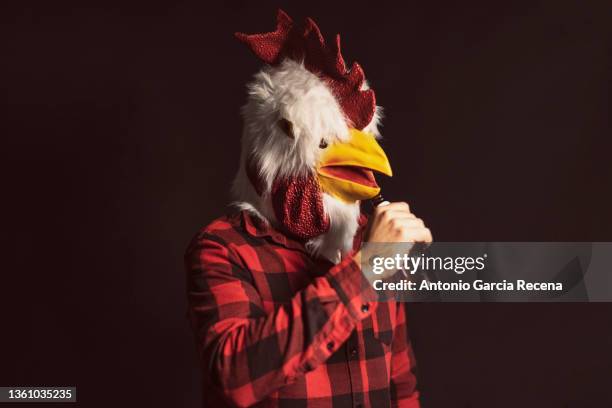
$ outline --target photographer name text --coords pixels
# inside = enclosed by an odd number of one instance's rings
[[[468,291],[472,290],[481,291],[563,291],[563,284],[559,282],[531,282],[519,279],[515,281],[511,281],[505,280],[497,282],[488,282],[478,279],[472,282],[468,282],[460,280],[455,282],[432,281],[424,280],[417,282],[405,279],[398,281],[389,282],[379,279],[371,283],[375,290],[382,291]]]

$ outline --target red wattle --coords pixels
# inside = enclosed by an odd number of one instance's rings
[[[316,237],[328,231],[330,224],[329,219],[324,210],[323,197],[318,183],[314,177],[310,176],[308,177],[300,177],[277,179],[272,186],[271,197],[274,210],[278,222],[282,224],[288,232],[297,237],[304,240]]]

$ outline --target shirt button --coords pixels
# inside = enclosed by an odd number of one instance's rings
[[[332,349],[333,351],[334,345],[335,345],[333,341],[328,343],[327,344],[327,349],[331,351]]]
[[[369,310],[369,305],[366,303],[361,306],[361,310],[363,313],[367,313]]]
[[[350,355],[353,357],[355,357],[357,354],[358,353],[356,348],[354,348],[350,350]]]

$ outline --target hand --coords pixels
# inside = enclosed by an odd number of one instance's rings
[[[370,221],[369,227],[366,233],[365,241],[376,243],[399,243],[403,242],[418,243],[431,243],[433,240],[431,232],[425,225],[422,219],[418,218],[410,212],[409,204],[403,202],[397,202],[384,205],[380,205],[375,209]]]
[[[382,204],[377,207],[370,219],[369,225],[365,235],[365,246],[355,254],[354,259],[362,266],[365,276],[370,280],[389,278],[395,274],[396,270],[388,270],[381,274],[372,274],[370,262],[361,263],[362,256],[368,259],[375,257],[394,257],[398,254],[410,253],[414,243],[430,244],[433,240],[431,232],[425,225],[423,221],[410,212],[408,204],[404,202],[397,202],[388,204]],[[373,245],[366,244],[371,242]]]

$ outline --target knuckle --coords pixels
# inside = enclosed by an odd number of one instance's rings
[[[389,206],[387,205],[380,205],[374,209],[374,213],[377,214],[381,214],[385,213],[388,209]]]

